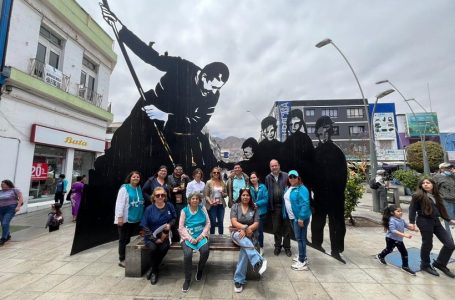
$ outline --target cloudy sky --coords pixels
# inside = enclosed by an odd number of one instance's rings
[[[148,0],[109,0],[110,8],[124,24],[146,42],[155,41],[155,49],[161,53],[168,51],[169,55],[182,57],[202,67],[212,61],[223,61],[230,68],[230,79],[223,88],[215,113],[208,124],[209,129],[213,136],[226,137],[232,135],[242,137],[257,136],[259,131],[258,120],[268,115],[275,100],[336,99],[361,98],[360,92],[352,74],[342,57],[331,44],[319,49],[314,45],[325,38],[331,38],[348,58],[357,74],[368,101],[374,101],[375,95],[391,87],[386,84],[376,85],[379,80],[388,79],[408,98],[415,98],[425,107],[438,113],[441,131],[455,131],[455,66],[455,0],[416,1],[412,0],[335,0],[329,1],[307,0],[220,0],[168,0],[164,1]],[[111,77],[110,96],[116,121],[121,121],[126,117],[138,98],[138,94],[117,44],[114,49],[118,54],[118,63]],[[145,90],[154,88],[163,73],[131,56],[133,63]],[[94,0],[77,0],[84,9],[113,37],[112,31],[102,18],[98,2]],[[409,109],[400,96],[395,93],[383,98],[382,102],[395,102],[398,113],[408,113]],[[415,103],[411,103],[416,112],[422,111]]]

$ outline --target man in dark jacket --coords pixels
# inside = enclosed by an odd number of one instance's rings
[[[283,213],[284,198],[283,200],[284,191],[287,185],[288,179],[288,173],[280,171],[280,164],[276,159],[272,159],[269,164],[271,173],[266,176],[265,182],[269,195],[269,211],[271,212],[272,222],[272,232],[273,230],[275,244],[274,255],[280,255],[282,246],[284,248],[285,252],[288,257],[292,256],[290,241],[291,231],[289,220],[284,218]]]
[[[455,220],[455,178],[453,173],[454,171],[454,167],[451,163],[444,162],[439,165],[439,173],[434,176],[434,179],[437,184],[440,195],[443,200],[450,218]],[[449,222],[445,221],[445,225],[446,229],[452,237]]]

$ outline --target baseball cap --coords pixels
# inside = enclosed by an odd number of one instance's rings
[[[439,164],[439,169],[445,168],[449,168],[453,167],[453,164],[446,162]]]
[[[291,170],[288,174],[288,176],[294,175],[294,176],[298,177],[299,175],[297,171],[295,170]]]

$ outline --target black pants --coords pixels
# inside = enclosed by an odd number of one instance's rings
[[[312,217],[311,225],[312,237],[312,243],[316,246],[322,246],[323,240],[324,229],[326,222],[327,214],[329,218],[329,230],[331,247],[332,253],[340,253],[344,251],[344,240],[346,232],[345,222],[344,215],[344,208],[339,209],[333,209],[328,211],[321,209],[316,209]]]
[[[185,280],[191,280],[192,268],[193,249],[189,247],[184,243],[186,242],[181,243],[184,255],[184,260],[183,262],[184,266]],[[198,270],[203,270],[205,266],[209,256],[209,243],[207,242],[206,244],[199,249],[200,255],[200,257],[198,265]]]
[[[159,270],[159,267],[163,259],[166,255],[170,247],[170,243],[168,238],[163,243],[159,244],[157,244],[153,242],[148,243],[147,246],[151,251],[150,250],[151,262],[152,266],[151,267],[151,272],[157,274]]]
[[[275,209],[271,212],[272,218],[272,228],[274,236],[275,248],[281,249],[282,246],[285,249],[290,249],[291,247],[290,242],[291,228],[289,220],[283,218],[282,207],[275,204]]]
[[[118,226],[119,240],[119,246],[118,250],[119,254],[119,260],[124,262],[125,258],[126,246],[130,241],[132,236],[138,235],[139,231],[139,223],[125,223],[121,226]]]
[[[54,197],[55,203],[60,203],[61,206],[63,206],[64,198],[64,193],[62,192],[55,192],[55,196]]]
[[[386,242],[386,247],[379,255],[379,257],[383,258],[389,254],[393,251],[396,246],[401,255],[402,261],[402,267],[408,267],[408,253],[403,241],[394,240],[394,239],[387,237],[385,238]]]
[[[443,245],[436,260],[438,264],[445,266],[447,265],[452,254],[455,249],[454,243],[451,237],[442,225],[439,219],[420,217],[418,215],[416,224],[419,228],[422,237],[421,254],[421,268],[430,266],[430,253],[432,249],[433,245],[433,233],[438,238]]]

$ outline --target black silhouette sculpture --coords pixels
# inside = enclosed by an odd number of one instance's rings
[[[327,215],[329,218],[329,228],[331,247],[331,255],[345,264],[345,260],[339,255],[344,251],[344,239],[346,231],[344,215],[344,211],[345,199],[344,195],[347,179],[347,167],[345,155],[337,145],[332,142],[331,137],[333,134],[333,121],[327,116],[323,116],[316,121],[316,135],[319,139],[319,143],[315,150],[314,172],[313,173],[314,178],[313,183],[314,201],[312,202],[313,212],[311,224],[312,240],[310,246],[323,252],[326,252],[322,246],[323,240],[323,235]]]

